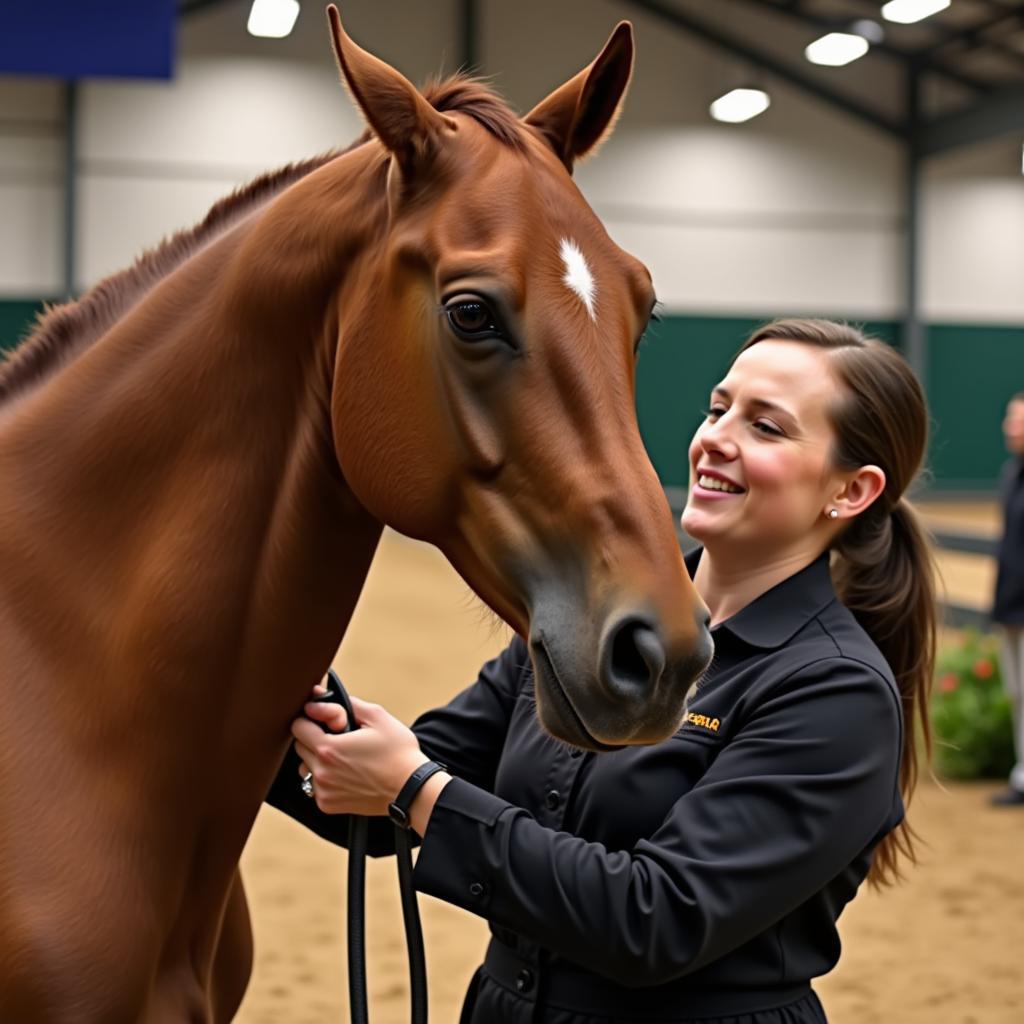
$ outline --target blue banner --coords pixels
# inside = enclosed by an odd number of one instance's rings
[[[0,73],[44,75],[68,80],[86,77],[135,77],[167,79],[172,77],[175,47],[176,0],[0,0]]]

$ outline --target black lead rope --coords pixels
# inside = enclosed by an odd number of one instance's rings
[[[350,1017],[352,1024],[368,1024],[368,1013],[365,932],[365,885],[368,838],[368,818],[352,814],[350,818],[349,832],[347,946],[350,1004]],[[422,932],[412,874],[412,847],[410,831],[396,826],[394,831],[401,900],[409,962],[412,1024],[427,1024],[427,981]],[[331,668],[328,673],[327,693],[314,698],[317,702],[340,703],[346,711],[349,732],[359,728],[348,694],[335,671]]]

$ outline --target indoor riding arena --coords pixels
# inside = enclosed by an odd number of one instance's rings
[[[932,700],[934,747],[908,811],[920,860],[891,888],[862,887],[837,924],[844,948],[837,967],[813,983],[832,1024],[1017,1024],[1024,1019],[1024,806],[995,806],[1013,763],[1011,712],[998,684],[1001,660],[991,615],[1003,521],[999,479],[1009,456],[1002,430],[1008,402],[1024,390],[1024,0],[446,0],[335,0],[350,38],[418,85],[463,68],[483,76],[522,115],[593,60],[620,21],[631,21],[637,47],[633,77],[613,134],[574,169],[573,179],[613,240],[650,270],[659,305],[639,347],[635,401],[643,441],[677,523],[690,487],[687,447],[733,357],[755,326],[780,317],[821,317],[848,322],[899,350],[923,384],[931,415],[927,467],[911,493],[930,530],[939,574],[940,634]],[[5,13],[0,45],[0,348],[14,351],[46,308],[75,299],[178,231],[201,222],[214,203],[266,172],[350,145],[366,127],[355,101],[340,81],[323,0],[113,0],[101,4],[40,0]],[[332,665],[352,694],[380,704],[405,723],[455,697],[512,638],[513,630],[468,587],[437,548],[387,527]],[[347,852],[264,805],[240,857],[255,943],[251,977],[235,1019],[242,1024],[321,1024],[349,1020],[345,932]],[[394,859],[383,856],[368,866],[367,935],[370,1019],[376,1024],[409,1020],[409,975]],[[453,1023],[489,940],[486,920],[421,894],[431,1021]],[[0,741],[4,746],[31,721],[40,723],[31,759],[13,771],[43,804],[58,781],[33,767],[53,746],[41,719],[15,714],[0,635]],[[178,746],[196,781],[227,799],[238,781],[212,752],[184,734]],[[0,935],[12,932],[11,906],[28,905],[3,863],[11,823],[0,784]],[[0,530],[5,525],[6,416],[18,413],[0,367]],[[0,939],[0,1024],[49,1024],[5,1008],[4,949]],[[424,478],[413,469],[387,484],[410,500]],[[155,658],[147,700],[175,703],[161,679]],[[171,590],[184,608],[202,597],[199,583]],[[95,622],[104,620],[102,588],[88,590]],[[169,488],[154,497],[172,511],[182,492]],[[65,577],[75,578],[75,548],[64,546]],[[243,474],[223,466],[225,492]],[[230,407],[233,383],[226,378],[219,395]],[[0,536],[0,575],[4,568],[9,536]],[[382,291],[369,293],[382,313],[389,300]],[[386,473],[391,452],[370,453]],[[138,573],[158,571],[140,553]]]

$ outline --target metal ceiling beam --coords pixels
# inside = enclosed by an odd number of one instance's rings
[[[955,29],[947,26],[940,20],[932,21],[925,26],[932,35],[938,37],[937,41],[914,49],[901,50],[907,57],[919,61],[927,70],[952,77],[965,74],[943,62],[940,66],[935,56],[947,47],[971,38],[1006,20],[1015,18],[1024,23],[1024,8],[1007,8],[996,4],[998,12],[996,16],[965,29]],[[975,40],[974,45],[983,45],[1004,56],[1024,63],[1024,54],[998,40]],[[871,10],[865,15],[873,18],[879,16],[880,0],[859,0],[861,5]],[[991,92],[997,87],[973,78],[969,87]],[[801,8],[803,0],[783,0],[786,8]]]
[[[70,300],[75,296],[77,273],[78,173],[79,148],[79,85],[74,80],[65,83],[63,92],[65,149],[64,155],[63,206],[63,297]]]
[[[459,0],[459,67],[466,72],[477,73],[480,67],[479,26],[479,9],[478,0]]]
[[[924,388],[927,389],[927,335],[921,320],[920,297],[920,225],[922,217],[921,184],[922,158],[918,143],[921,123],[921,70],[912,63],[907,65],[905,89],[908,126],[904,151],[904,301],[901,335],[903,353]]]
[[[964,86],[979,92],[989,91],[991,87],[987,83],[931,59],[924,55],[905,50],[883,40],[877,43],[871,43],[873,50],[905,63],[914,57],[920,70],[940,74]],[[831,18],[813,14],[797,3],[781,6],[768,0],[744,0],[748,3],[762,9],[795,19],[822,30],[848,32],[855,18]],[[879,13],[876,7],[875,14]]]
[[[1019,19],[1024,13],[1021,9],[1005,9],[996,15],[961,29],[951,29],[945,28],[939,33],[942,37],[939,41],[915,51],[920,56],[926,58],[950,45],[957,44],[976,45],[981,34],[1009,19]],[[934,26],[935,30],[940,27]]]
[[[921,156],[929,156],[1012,131],[1024,131],[1024,88],[1010,88],[991,95],[964,110],[935,118],[921,125],[918,140],[918,148]]]
[[[221,5],[227,2],[233,2],[233,0],[178,0],[178,13],[180,17],[184,17],[208,8]]]
[[[962,46],[966,50],[981,47],[987,48],[1020,64],[1024,64],[1024,53],[997,40],[982,38],[983,34],[1009,20],[1015,20],[1024,24],[1024,9],[1005,9],[995,16],[962,30],[954,31],[945,30],[940,41],[914,52],[925,60],[933,59],[934,54],[954,45]]]
[[[1019,0],[978,0],[991,10],[1005,10],[1011,6],[1015,6],[1019,4]]]
[[[676,9],[663,0],[620,0],[624,4],[644,11],[673,26],[769,72],[776,77],[793,85],[854,117],[891,136],[903,137],[906,128],[903,124],[835,90],[823,85],[767,52],[762,51],[684,11]]]

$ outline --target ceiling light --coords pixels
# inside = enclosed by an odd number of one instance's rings
[[[814,41],[805,48],[805,56],[812,63],[829,66],[843,66],[863,56],[869,49],[869,42],[861,36],[847,33],[832,32]]]
[[[711,116],[718,121],[733,123],[742,123],[764,112],[770,106],[770,98],[764,90],[753,88],[735,88],[713,101],[710,105]]]
[[[247,26],[249,33],[255,36],[273,38],[282,38],[290,34],[298,16],[300,7],[298,0],[253,0]]]
[[[882,16],[887,20],[898,23],[905,24],[915,23],[949,7],[952,0],[891,0],[881,8]]]

